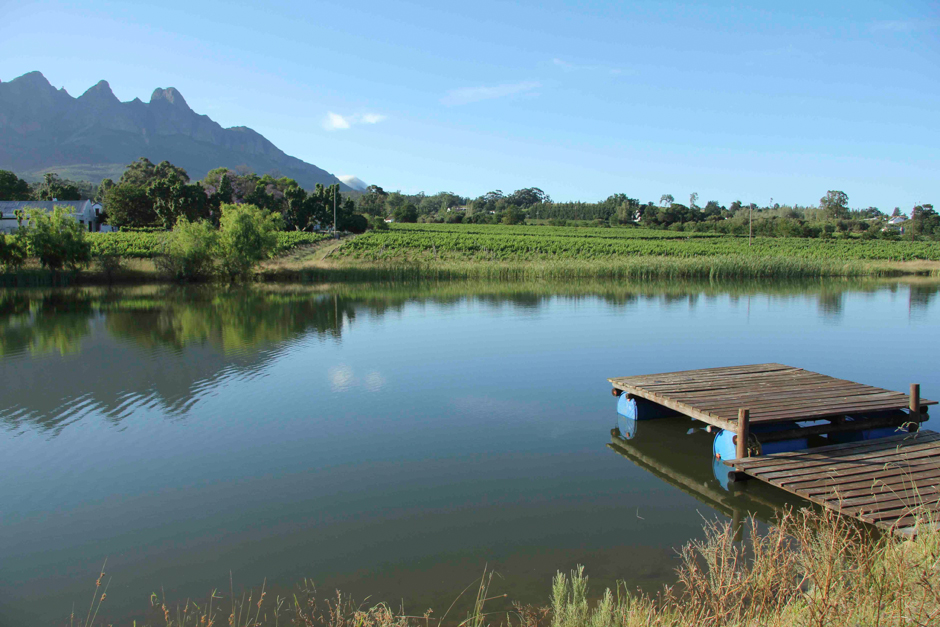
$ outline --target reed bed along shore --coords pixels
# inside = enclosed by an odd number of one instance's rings
[[[465,590],[446,611],[409,613],[384,603],[357,603],[339,593],[322,599],[310,581],[304,581],[290,594],[271,594],[264,588],[237,594],[232,585],[227,594],[214,591],[204,599],[173,602],[154,593],[150,599],[147,618],[141,624],[164,627],[232,626],[407,627],[487,627],[491,626],[522,627],[780,627],[798,625],[821,627],[925,627],[940,624],[940,532],[929,515],[912,538],[884,535],[829,511],[806,510],[782,513],[776,524],[764,530],[754,521],[740,539],[729,523],[707,522],[702,537],[681,547],[675,585],[665,587],[656,595],[637,593],[620,584],[613,590],[591,591],[587,572],[581,567],[569,573],[560,572],[546,589],[545,605],[510,604],[511,609],[494,609],[493,604],[506,601],[490,571],[485,573]],[[86,616],[69,620],[70,627],[91,627],[102,616],[107,580],[103,572],[99,577]],[[453,611],[458,604],[468,608],[461,616]]]
[[[481,280],[510,281],[547,281],[591,279],[635,280],[738,279],[778,279],[844,277],[890,277],[907,275],[940,276],[940,264],[928,265],[921,263],[909,268],[899,263],[780,257],[749,257],[730,255],[705,257],[631,257],[620,259],[584,261],[576,260],[516,262],[472,261],[435,261],[417,262],[404,260],[365,262],[354,260],[288,265],[271,265],[263,267],[258,276],[261,281],[342,282]]]
[[[425,254],[385,255],[371,259],[343,254],[347,242],[326,241],[292,250],[261,264],[253,274],[253,279],[260,282],[355,283],[434,281],[512,281],[516,282],[590,280],[672,280],[811,279],[833,277],[940,277],[940,261],[918,259],[906,261],[803,256],[730,254],[697,256],[631,255],[589,259],[553,258],[496,260],[488,258],[444,258]],[[15,272],[0,272],[0,287],[26,287],[60,285],[103,285],[171,282],[159,270],[154,258],[125,257],[98,257],[88,266],[77,271],[52,273],[42,269],[34,259]]]
[[[287,264],[274,260],[263,265],[253,274],[253,280],[263,282],[356,283],[440,281],[510,281],[514,282],[592,280],[684,280],[795,279],[923,276],[940,278],[940,264],[917,264],[782,258],[752,258],[728,256],[685,258],[661,257],[634,257],[621,260],[599,261],[543,261],[521,262],[447,261],[419,263],[406,261],[396,262],[322,261]],[[95,264],[81,271],[52,273],[30,266],[15,273],[0,273],[0,287],[18,287],[166,283],[171,281],[161,274],[152,260],[134,259],[114,267]]]

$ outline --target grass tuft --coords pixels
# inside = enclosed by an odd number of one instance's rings
[[[940,624],[940,528],[932,515],[924,515],[913,536],[881,535],[853,520],[828,511],[786,512],[766,531],[752,520],[745,540],[738,541],[730,523],[706,523],[703,537],[686,544],[681,550],[676,584],[653,596],[632,592],[622,583],[593,597],[583,565],[568,573],[559,572],[553,580],[549,607],[515,605],[513,612],[488,613],[486,603],[506,595],[490,596],[493,572],[487,571],[463,592],[475,587],[478,593],[465,620],[431,617],[431,610],[418,617],[394,611],[386,604],[358,604],[340,593],[319,601],[314,585],[305,579],[292,596],[267,599],[263,587],[258,596],[230,593],[227,602],[214,591],[202,605],[189,601],[172,607],[155,595],[151,596],[152,615],[146,624],[164,627],[194,627],[227,624],[233,627],[291,626],[302,627],[485,627],[500,625],[519,627],[781,627],[795,625],[815,627],[926,627]],[[100,600],[84,623],[70,623],[77,627],[92,627],[101,604]]]

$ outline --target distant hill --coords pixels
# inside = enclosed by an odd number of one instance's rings
[[[329,185],[339,183],[343,192],[350,189],[336,177],[322,169],[286,154],[260,134],[247,127],[223,128],[207,116],[195,113],[175,88],[155,89],[148,104],[136,98],[128,103],[116,98],[107,82],[102,80],[75,99],[63,89],[55,89],[38,70],[0,84],[0,169],[11,170],[27,180],[38,180],[44,172],[54,171],[67,178],[97,182],[105,178],[118,179],[126,165],[143,156],[155,163],[166,160],[185,169],[193,180],[202,179],[210,169],[224,166],[232,168],[243,166],[259,174],[275,173],[293,178],[305,188],[312,188],[318,183]]]
[[[352,175],[338,175],[339,180],[351,188],[356,191],[365,192],[369,185],[357,177]]]

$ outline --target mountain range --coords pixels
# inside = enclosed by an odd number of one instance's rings
[[[185,169],[193,180],[202,179],[209,170],[224,166],[235,169],[241,165],[258,174],[276,173],[295,179],[302,186],[309,189],[320,183],[327,185],[340,183],[340,190],[349,191],[350,187],[323,169],[286,154],[258,132],[243,126],[224,128],[207,116],[195,113],[176,88],[155,89],[148,104],[137,98],[129,102],[121,102],[113,93],[108,83],[102,80],[77,98],[52,86],[42,73],[33,71],[0,85],[0,169],[9,170],[28,180],[38,180],[44,172],[54,171],[67,178],[99,182],[104,178],[118,179],[128,163],[145,156],[155,163],[166,160]]]

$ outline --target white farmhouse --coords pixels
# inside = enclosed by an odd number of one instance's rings
[[[56,208],[65,208],[87,231],[96,232],[101,230],[102,213],[102,205],[89,200],[80,200],[76,201],[0,201],[0,233],[14,233],[18,227],[18,221],[16,215],[17,210],[25,211],[29,209],[38,208],[51,213]]]

